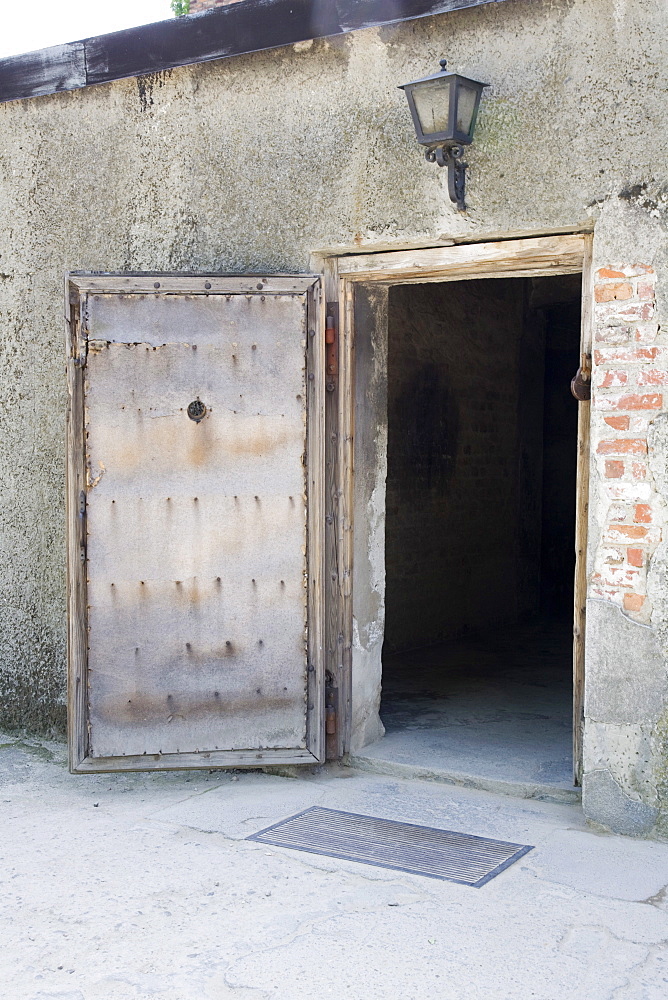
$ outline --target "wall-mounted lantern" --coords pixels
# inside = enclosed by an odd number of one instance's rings
[[[463,147],[472,142],[482,90],[489,85],[446,71],[447,61],[442,59],[440,73],[401,85],[406,95],[411,112],[418,142],[427,147],[425,154],[427,160],[448,167],[448,184],[450,198],[462,212],[465,208],[465,173],[467,164],[462,159]]]

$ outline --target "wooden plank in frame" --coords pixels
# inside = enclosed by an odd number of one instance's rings
[[[318,281],[309,285],[307,293],[307,416],[308,522],[308,668],[307,743],[311,752],[319,762],[325,761],[325,737],[323,721],[325,710],[325,691],[324,660],[325,635],[325,548],[323,535],[325,498],[325,389],[324,382],[325,360],[325,314],[322,283]]]
[[[576,499],[574,599],[573,642],[573,754],[574,784],[581,785],[583,761],[585,663],[586,608],[588,584],[588,545],[591,400],[578,402],[577,476]],[[586,237],[582,276],[581,336],[580,350],[583,357],[589,357],[591,366],[593,309],[592,237]]]
[[[70,766],[86,758],[88,751],[88,734],[86,714],[87,694],[87,644],[86,531],[85,515],[86,493],[84,426],[84,384],[85,338],[82,331],[82,310],[86,308],[77,291],[66,280],[66,346],[68,393],[67,422],[66,493],[67,540],[68,680],[68,735]]]
[[[489,243],[471,244],[374,254],[362,254],[339,258],[338,264],[339,274],[346,282],[371,281],[395,284],[433,282],[499,277],[543,276],[553,274],[576,273],[582,270],[585,237],[581,234],[506,240]]]

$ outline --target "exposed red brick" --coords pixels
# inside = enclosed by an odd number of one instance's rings
[[[641,370],[638,374],[638,386],[651,385],[664,385],[668,384],[668,371],[664,370]]]
[[[638,524],[629,525],[625,524],[615,524],[608,527],[607,534],[614,540],[620,540],[624,538],[637,540],[642,538],[646,538],[648,533],[648,529]],[[636,511],[640,507],[644,507],[648,505],[636,504]]]
[[[621,398],[618,403],[619,409],[661,409],[663,405],[663,398],[661,394],[655,394],[631,395]]]
[[[604,418],[606,424],[614,429],[623,431],[624,430],[628,430],[630,421],[630,417],[627,415],[621,415],[619,416],[608,416]],[[599,449],[600,451],[600,444]]]
[[[611,323],[614,327],[624,324],[651,321],[654,317],[654,304],[650,302],[597,302],[595,306],[596,320],[600,323]]]
[[[614,370],[609,370],[598,374],[597,377],[599,379],[598,384],[600,388],[608,388],[627,385],[628,379],[628,373],[624,371]]]
[[[638,323],[635,328],[635,341],[641,343],[650,343],[656,339],[659,329],[658,323],[654,322],[648,322],[644,323]]]
[[[632,474],[634,479],[638,480],[642,480],[646,478],[647,473],[647,469],[644,463],[634,461],[632,464]]]
[[[611,521],[626,521],[631,512],[631,506],[623,503],[613,503],[608,510],[608,519]]]
[[[654,339],[655,341],[659,330],[659,323],[637,323],[636,326],[635,339],[638,344],[651,344]]]
[[[625,268],[625,274],[628,276],[650,274],[654,274],[654,269],[652,266],[643,264],[636,264]]]
[[[631,326],[622,324],[606,325],[597,326],[595,334],[596,341],[609,344],[620,345],[625,344],[631,339],[634,334],[634,330]]]
[[[637,548],[627,548],[627,560],[629,564],[635,567],[642,568],[644,561],[644,550]]]
[[[632,285],[628,282],[618,282],[616,283],[600,284],[595,286],[595,300],[599,303],[604,303],[619,300],[626,300],[631,298],[633,294],[633,290]]]
[[[599,581],[604,585],[622,588],[642,588],[641,574],[639,570],[632,567],[609,564],[605,564],[601,567],[601,571],[596,574],[591,578]]]
[[[621,478],[624,474],[624,464],[622,461],[612,460],[606,460],[605,465],[605,478]]]
[[[641,595],[633,593],[628,593],[623,596],[624,609],[631,611],[638,612],[642,609],[642,607],[645,601],[645,597]]]
[[[610,268],[605,267],[597,270],[596,275],[597,279],[623,278],[626,276],[623,271],[618,270],[614,270]]]
[[[618,564],[623,563],[626,555],[624,551],[618,547],[605,547],[607,548],[600,549],[598,554],[605,564]]]
[[[627,306],[619,310],[618,316],[624,320],[635,321],[648,321],[652,319],[654,315],[654,308],[652,304],[647,303],[642,304]]]
[[[617,269],[621,270],[625,277],[636,277],[654,273],[652,266],[644,264],[635,264],[631,265],[623,264],[621,265],[616,265]]]
[[[640,523],[647,524],[652,522],[652,512],[650,504],[635,504],[634,520]],[[640,537],[639,535],[634,537]]]
[[[655,297],[655,286],[653,280],[645,278],[638,281],[637,286],[637,294],[639,299],[643,301],[653,301]]]
[[[615,395],[597,395],[595,399],[595,404],[598,409],[603,410],[615,409],[626,410],[661,409],[663,404],[663,398],[661,394],[655,393],[619,396]]]
[[[650,411],[636,411],[630,415],[630,430],[636,435],[646,437],[648,432],[650,419],[655,415]]]
[[[591,590],[592,596],[607,600],[613,603],[622,604],[620,591],[616,588],[605,588],[601,586],[592,586]]]
[[[609,348],[600,348],[594,351],[594,359],[596,365],[604,365],[617,362],[640,362],[656,360],[659,354],[659,347],[637,347],[633,348],[619,347],[611,347]]]
[[[597,449],[597,453],[612,455],[625,454],[644,455],[647,451],[647,444],[646,440],[638,438],[622,438],[624,439],[604,440],[599,443]]]
[[[650,490],[649,484],[635,481],[618,480],[608,482],[603,490],[603,495],[612,501],[620,501],[638,503],[648,501]]]

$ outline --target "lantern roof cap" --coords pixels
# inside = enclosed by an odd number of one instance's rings
[[[399,85],[398,89],[402,89],[422,83],[426,83],[434,80],[447,79],[451,79],[455,77],[472,82],[484,88],[491,85],[475,80],[460,73],[454,72],[447,72],[447,59],[440,59],[441,71],[432,75],[421,78]]]

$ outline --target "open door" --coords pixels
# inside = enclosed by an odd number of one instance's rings
[[[324,385],[324,334],[319,279],[312,277],[141,276],[70,275],[67,280],[69,403],[68,423],[69,703],[70,765],[74,772],[308,763],[324,757],[324,691],[322,657],[322,525]]]

